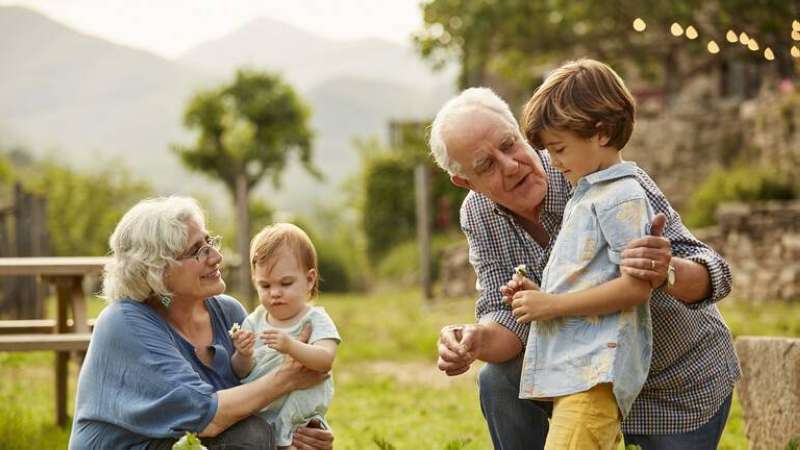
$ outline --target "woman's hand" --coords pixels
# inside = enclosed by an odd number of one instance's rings
[[[316,428],[310,427],[301,427],[295,430],[292,445],[298,450],[332,450],[333,448],[334,434],[329,430],[325,430]]]
[[[553,295],[534,290],[517,291],[513,296],[510,303],[508,302],[512,308],[512,312],[518,323],[528,323],[535,320],[547,320],[559,317],[555,308],[556,303]]]
[[[234,333],[233,337],[233,341],[235,349],[239,353],[244,357],[248,358],[252,357],[253,353],[254,346],[255,340],[255,336],[253,332],[248,330],[242,330],[240,329]]]

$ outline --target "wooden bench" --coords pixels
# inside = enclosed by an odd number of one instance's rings
[[[57,332],[57,321],[52,319],[39,319],[35,320],[0,320],[0,335],[15,334],[51,334]],[[66,331],[70,333],[75,332],[73,319],[67,319]],[[90,330],[94,328],[94,318],[87,321]]]
[[[0,335],[0,351],[5,352],[55,351],[59,352],[80,351],[85,352],[88,348],[91,336],[91,333],[65,333],[61,334],[18,334]]]

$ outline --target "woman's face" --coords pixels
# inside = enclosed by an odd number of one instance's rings
[[[178,263],[168,267],[165,277],[165,283],[168,290],[172,293],[174,298],[184,298],[201,300],[224,292],[226,285],[221,276],[220,267],[223,258],[221,253],[210,244],[212,241],[207,231],[194,221],[188,221],[187,225],[188,237],[187,244],[183,252],[177,257]]]

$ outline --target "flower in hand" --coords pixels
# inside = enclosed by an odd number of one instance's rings
[[[254,348],[255,336],[253,332],[248,330],[238,329],[232,336],[235,349],[243,356],[248,357],[252,356]]]
[[[511,306],[513,315],[515,316],[518,323],[528,323],[532,321],[547,320],[557,317],[555,309],[555,298],[553,295],[541,292],[537,290],[525,290],[516,292],[510,300],[504,300]]]
[[[270,330],[262,332],[261,337],[262,341],[270,348],[274,349],[282,353],[288,353],[293,338],[284,332],[279,330]]]

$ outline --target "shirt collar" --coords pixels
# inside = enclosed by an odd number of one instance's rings
[[[579,185],[587,182],[590,185],[631,176],[635,176],[637,166],[634,162],[628,161],[624,161],[610,167],[585,176],[579,181]]]

